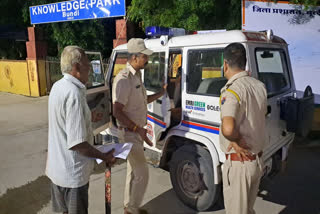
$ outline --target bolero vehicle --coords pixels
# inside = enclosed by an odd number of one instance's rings
[[[145,152],[148,160],[161,168],[169,171],[173,188],[181,201],[188,206],[199,211],[207,210],[213,206],[222,195],[221,188],[221,167],[226,158],[220,147],[219,141],[220,123],[220,108],[219,103],[220,91],[227,81],[223,74],[223,50],[229,44],[235,42],[242,43],[246,49],[247,59],[246,69],[252,77],[257,78],[265,84],[268,96],[268,113],[266,117],[266,138],[262,139],[265,143],[262,159],[264,163],[265,176],[269,176],[279,171],[282,163],[287,159],[288,149],[298,131],[303,127],[305,135],[310,128],[311,121],[305,119],[313,113],[313,93],[306,93],[304,98],[297,98],[288,49],[288,45],[283,38],[273,35],[271,30],[260,32],[242,31],[238,30],[179,36],[162,35],[156,27],[147,32],[149,36],[155,34],[160,38],[145,39],[146,47],[155,52],[149,58],[148,64],[142,72],[143,81],[148,95],[155,93],[161,89],[163,80],[168,84],[167,93],[162,97],[152,103],[148,104],[147,124],[148,136],[153,143],[152,147],[145,144]],[[105,110],[108,117],[105,121],[109,121],[109,127],[106,132],[116,137],[117,133],[116,125],[112,119],[111,98],[112,83],[115,76],[122,69],[126,67],[128,53],[126,44],[117,47],[113,50],[106,76],[106,82],[102,92],[91,93],[91,97],[103,93]],[[291,124],[297,124],[296,129],[288,128]],[[293,117],[297,117],[293,123]]]

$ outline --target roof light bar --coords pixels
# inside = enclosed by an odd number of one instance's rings
[[[169,37],[176,36],[180,36],[185,35],[185,29],[181,28],[171,28],[155,26],[148,26],[150,27],[146,27],[145,32],[146,32],[146,36],[151,37],[159,37],[163,35],[168,35]]]

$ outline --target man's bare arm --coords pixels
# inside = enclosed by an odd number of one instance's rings
[[[131,130],[133,130],[136,124],[128,118],[126,114],[123,111],[124,105],[118,102],[115,102],[113,105],[113,115],[114,117],[128,128]]]
[[[147,130],[142,127],[138,127],[133,121],[129,119],[125,113],[123,111],[124,105],[120,103],[116,102],[113,105],[113,115],[114,117],[128,128],[133,131],[136,131],[148,145],[152,146],[153,145],[152,143],[146,135],[147,131]]]
[[[164,95],[165,91],[166,93],[167,84],[163,83],[163,85],[161,91],[157,93],[152,95],[148,95],[147,99],[147,103],[150,103],[154,101]]]
[[[164,95],[164,91],[161,91],[157,93],[152,95],[148,95],[147,99],[147,103],[150,103],[154,101]]]
[[[229,141],[238,142],[241,138],[240,134],[237,129],[236,131],[235,124],[235,119],[233,117],[227,116],[222,118],[222,132],[225,138],[229,140]]]
[[[231,149],[233,149],[242,161],[247,161],[251,160],[246,156],[251,155],[251,153],[248,147],[242,138],[239,132],[235,127],[235,120],[233,117],[227,116],[225,117],[223,117],[222,122],[222,130],[221,130],[225,138],[229,140],[231,142],[230,143],[227,149],[228,153]]]
[[[94,158],[98,158],[105,161],[108,164],[113,164],[115,161],[115,157],[113,156],[114,150],[111,150],[111,151],[107,153],[103,153],[98,150],[92,146],[87,142],[83,142],[74,146],[71,148],[70,149],[74,151],[78,151],[81,154],[87,157]]]

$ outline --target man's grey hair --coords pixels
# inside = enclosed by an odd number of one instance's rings
[[[60,59],[61,65],[61,70],[62,74],[66,73],[70,73],[74,64],[80,64],[82,55],[83,52],[84,54],[84,50],[81,48],[77,46],[69,46],[65,47],[61,55],[61,61]]]

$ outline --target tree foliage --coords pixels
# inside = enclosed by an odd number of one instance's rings
[[[291,3],[295,4],[299,4],[304,5],[308,8],[309,7],[319,6],[320,5],[320,1],[318,0],[290,0]]]
[[[199,30],[223,28],[230,29],[240,28],[241,20],[241,1],[237,0],[154,0],[150,1],[138,0],[132,0],[131,4],[128,9],[128,19],[134,21],[138,22],[142,21],[143,27],[154,25],[168,27],[180,27],[189,30]]]
[[[43,30],[45,39],[48,45],[48,54],[51,56],[57,56],[66,45],[77,45],[87,50],[94,50],[101,51],[105,57],[109,57],[112,50],[113,40],[115,32],[114,18],[109,19],[88,20],[80,21],[73,21],[56,23],[42,24],[36,25],[36,28],[40,28]],[[30,26],[30,19],[29,8],[30,6],[61,2],[56,0],[34,0],[30,1],[20,0],[1,0],[0,5],[0,13],[2,14],[0,20],[0,25],[7,25],[9,24],[21,29],[25,29]],[[25,42],[17,42],[13,40],[0,40],[1,47],[0,50],[0,57],[4,56],[7,58],[16,58],[20,55],[21,50],[25,49]]]
[[[112,47],[112,41],[114,30],[108,31],[104,30],[106,24],[112,24],[112,22],[106,20],[100,19],[95,20],[73,21],[55,23],[43,24],[35,26],[41,28],[44,30],[47,40],[53,44],[49,44],[49,51],[52,55],[56,51],[61,52],[64,47],[68,45],[77,45],[87,50],[97,50],[102,51],[106,55],[111,53]],[[25,1],[22,11],[23,20],[26,24],[30,23],[29,6],[45,4],[56,2],[56,0],[37,0],[33,1]],[[109,42],[109,44],[105,43]]]
[[[152,25],[168,27],[179,27],[188,30],[229,29],[241,29],[241,0],[139,0],[127,0],[127,18],[136,23],[141,22],[143,27]],[[66,22],[36,25],[37,28],[43,29],[48,46],[48,54],[55,57],[66,45],[78,45],[88,50],[97,50],[101,51],[105,57],[108,57],[112,49],[112,41],[115,37],[115,17],[106,19],[79,21]],[[0,26],[9,24],[21,29],[26,29],[30,24],[29,6],[53,3],[54,2],[60,2],[61,0],[0,0]],[[25,46],[24,42],[18,42],[11,40],[0,40],[0,57],[5,56],[11,58],[23,58],[25,50]],[[303,4],[308,7],[319,6],[320,0],[291,0],[292,3],[299,4]],[[277,2],[277,0],[270,0],[270,2]]]
[[[131,4],[128,9],[128,19],[137,22],[142,22],[143,27],[157,25],[155,26],[172,27],[180,27],[189,30],[223,29],[241,29],[241,0],[151,0],[147,1],[143,0],[132,0]],[[307,7],[319,5],[319,0],[291,0],[291,3],[298,4],[303,4]],[[277,0],[270,0],[270,2],[277,2]]]
[[[21,5],[23,5],[24,1],[22,0],[18,0],[14,1],[10,0],[1,0],[0,3],[0,15],[1,13],[0,22],[0,27],[2,27],[2,29],[6,29],[7,26],[10,26],[10,30],[11,28],[18,29],[23,29],[25,25],[19,13],[21,10]],[[17,59],[25,57],[25,43],[23,42],[16,42],[12,40],[6,39],[0,39],[0,59],[3,57],[7,58],[16,59]]]

